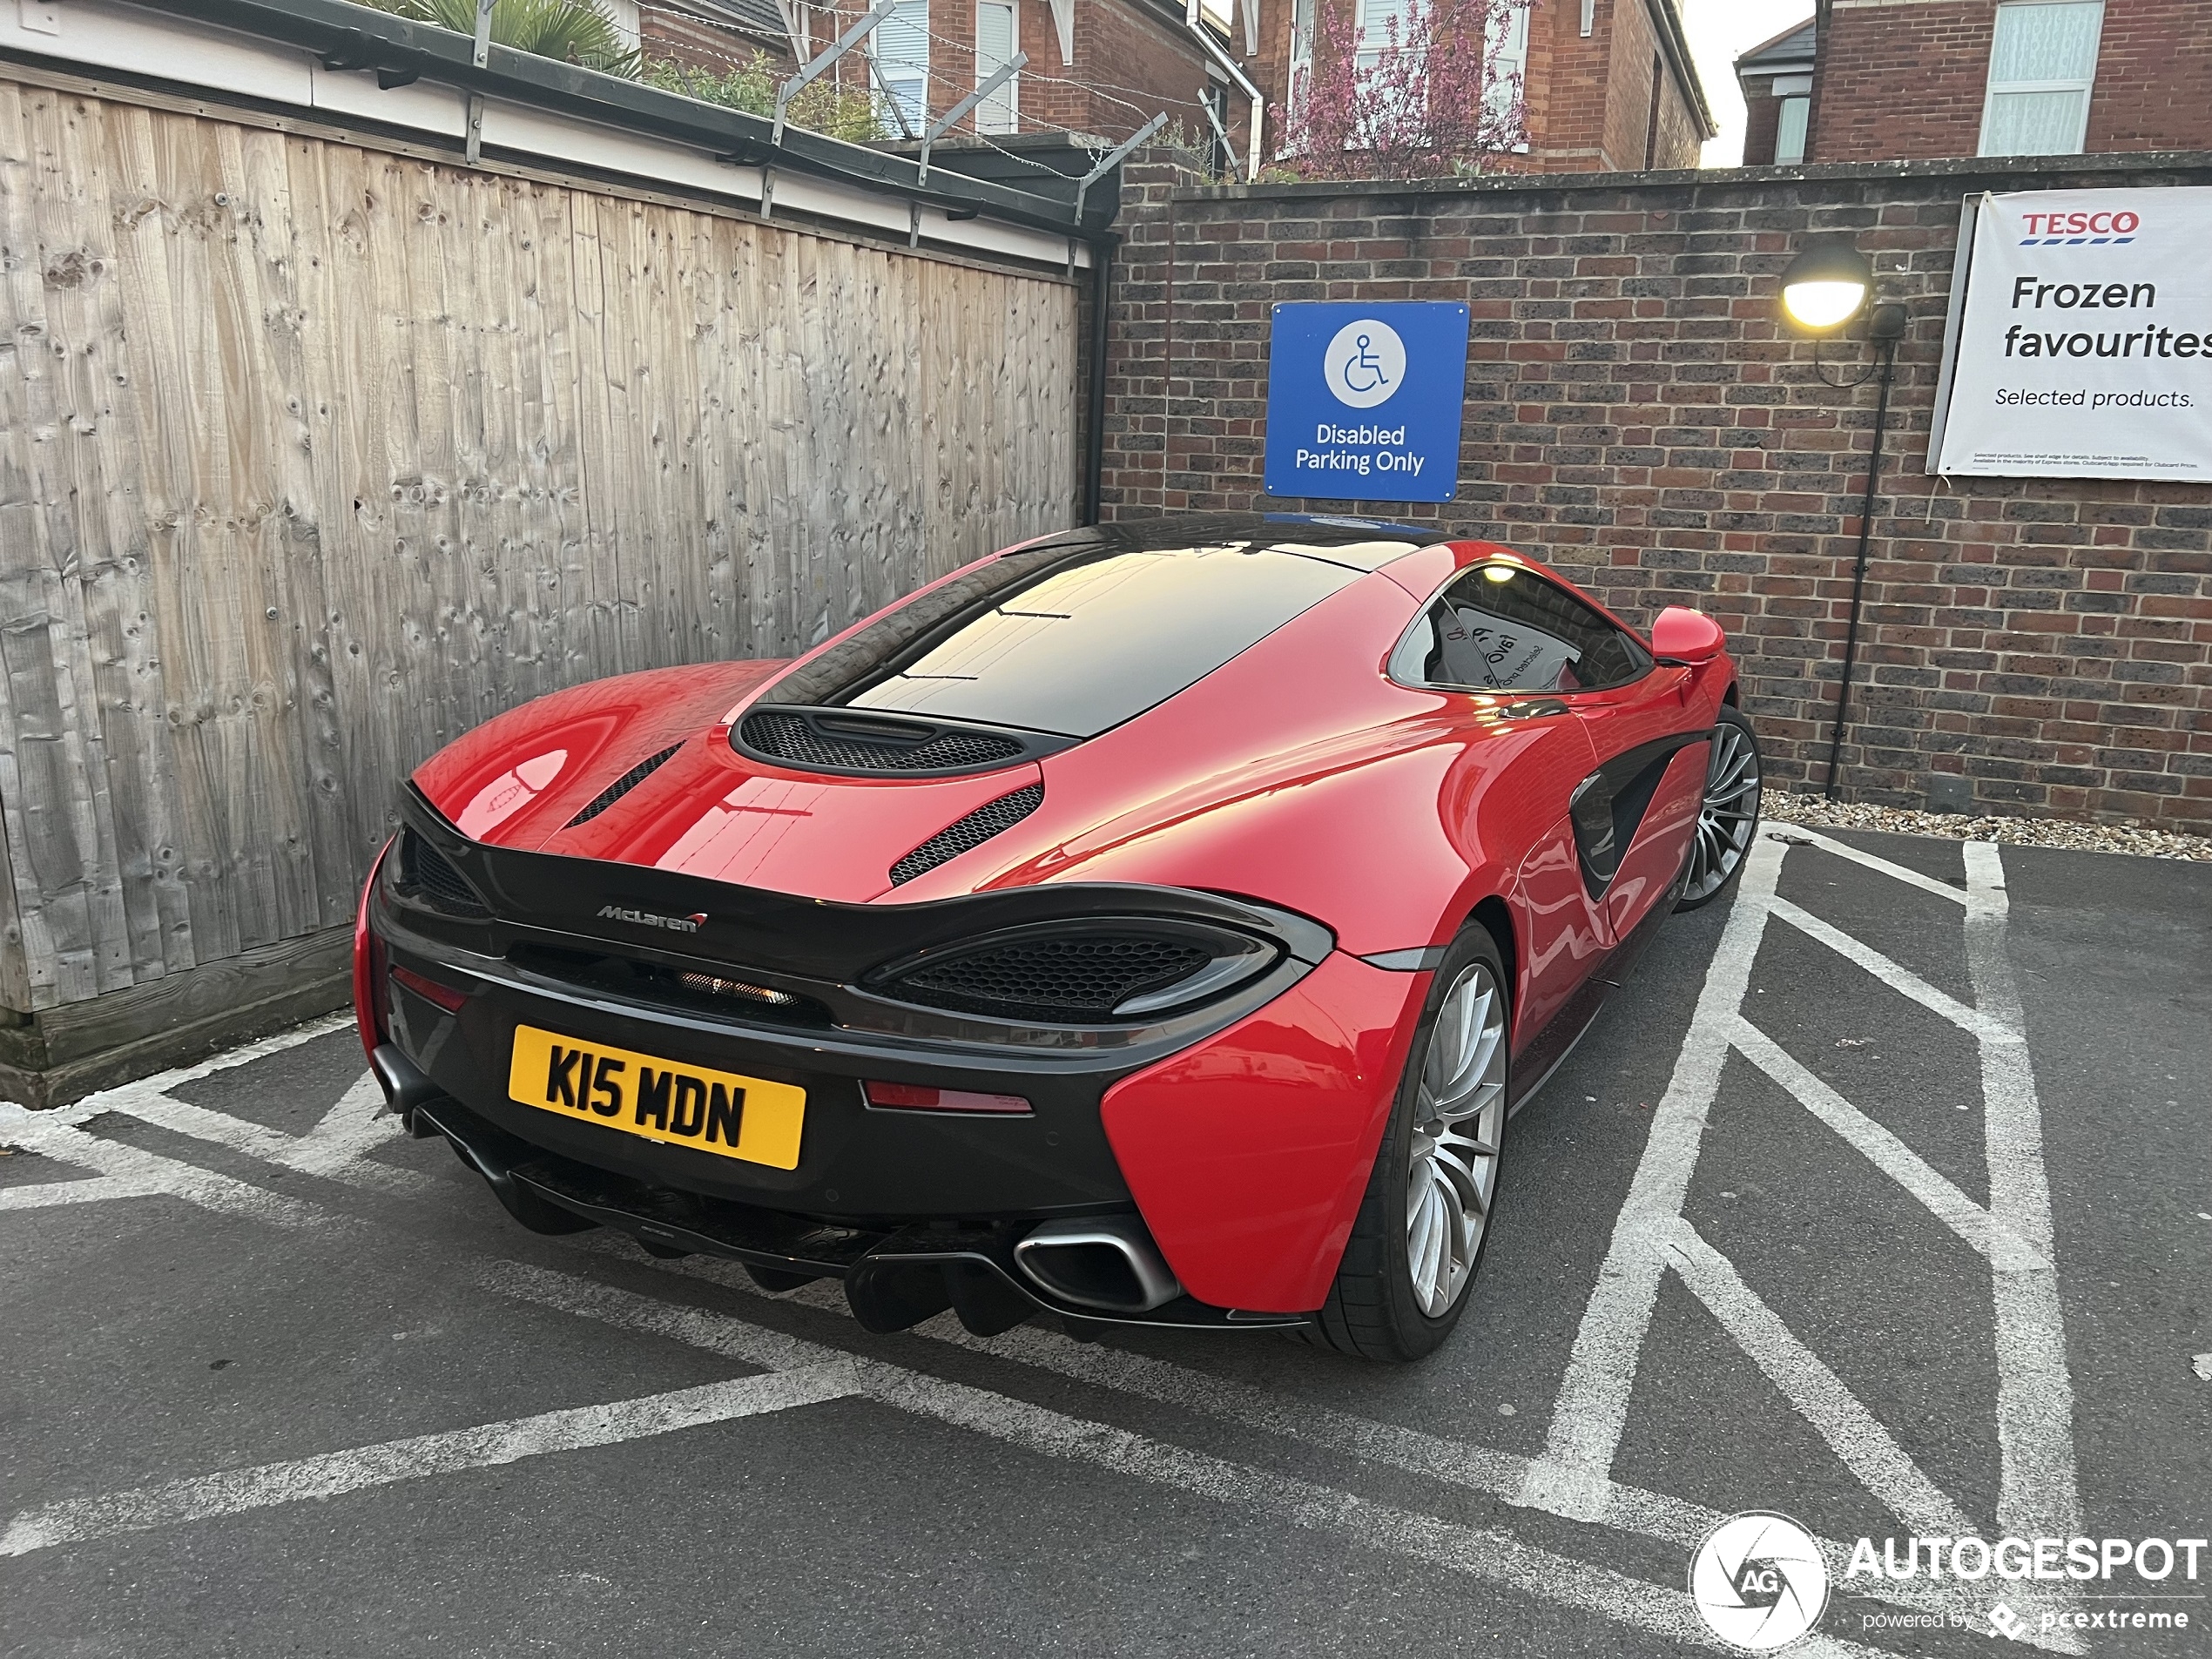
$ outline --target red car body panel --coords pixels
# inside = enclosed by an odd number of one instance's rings
[[[487,723],[424,764],[414,779],[430,803],[472,840],[668,871],[816,900],[897,906],[1066,881],[1214,892],[1296,912],[1330,928],[1338,949],[1290,990],[1223,1031],[1110,1087],[1099,1110],[1108,1141],[1145,1223],[1190,1294],[1220,1307],[1289,1312],[1319,1306],[1352,1224],[1431,977],[1357,959],[1447,945],[1482,900],[1501,900],[1510,918],[1514,1052],[1527,1049],[1670,887],[1698,812],[1707,746],[1695,737],[1673,754],[1609,887],[1593,898],[1568,813],[1576,786],[1616,756],[1711,727],[1735,673],[1724,653],[1692,668],[1662,665],[1618,691],[1563,694],[1547,712],[1511,694],[1414,690],[1385,671],[1395,643],[1444,585],[1473,563],[1504,559],[1549,576],[1534,560],[1487,543],[1455,542],[1420,547],[1341,588],[1144,713],[1035,761],[941,779],[833,776],[768,765],[732,747],[732,727],[792,664],[744,661],[635,673],[546,697]],[[1025,819],[895,888],[893,863],[975,808],[1042,781],[1043,802]],[[675,744],[678,751],[607,810],[570,828],[571,820],[616,779]],[[366,909],[357,934],[356,1001],[370,1042],[376,1016]],[[864,621],[797,661],[812,661],[870,624]]]
[[[1338,953],[1284,996],[1198,1046],[1120,1082],[1107,1093],[1101,1111],[1107,1134],[1149,1226],[1184,1286],[1204,1302],[1254,1312],[1303,1312],[1323,1303],[1361,1201],[1431,975],[1388,972]]]

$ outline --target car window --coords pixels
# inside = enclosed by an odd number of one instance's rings
[[[1605,689],[1638,678],[1649,669],[1653,659],[1640,644],[1587,604],[1530,570],[1495,563],[1473,568],[1455,580],[1406,635],[1390,661],[1390,676],[1403,684],[1486,691],[1556,692]]]

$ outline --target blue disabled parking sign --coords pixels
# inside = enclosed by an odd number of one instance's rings
[[[1264,480],[1270,496],[1340,500],[1444,502],[1456,495],[1468,327],[1468,307],[1451,302],[1319,302],[1278,304],[1273,307]]]

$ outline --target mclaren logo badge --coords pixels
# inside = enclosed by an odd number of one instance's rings
[[[604,907],[597,913],[599,919],[612,920],[685,934],[695,934],[709,918],[706,913],[698,913],[686,916],[664,915],[610,904]]]

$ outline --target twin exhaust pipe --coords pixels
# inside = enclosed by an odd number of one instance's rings
[[[1156,1309],[1182,1294],[1182,1288],[1142,1223],[1134,1216],[1047,1221],[1027,1234],[1013,1246],[1016,1264],[1026,1276],[1056,1298],[1077,1305],[1121,1313],[1142,1313]]]

